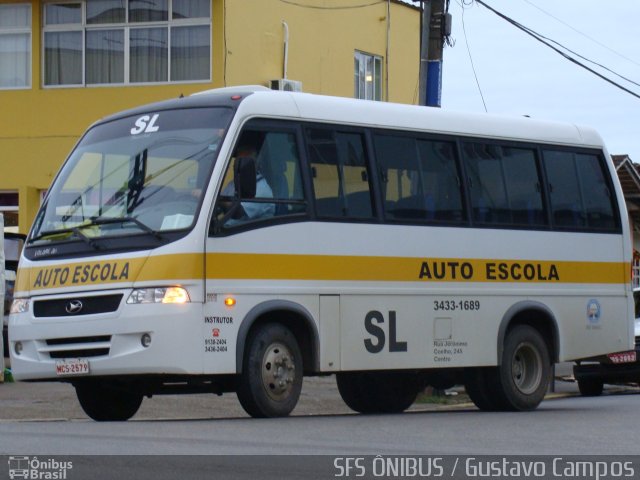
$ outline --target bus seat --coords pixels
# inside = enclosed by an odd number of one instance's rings
[[[350,193],[346,198],[347,216],[359,218],[369,218],[373,216],[373,211],[370,193],[368,190]]]

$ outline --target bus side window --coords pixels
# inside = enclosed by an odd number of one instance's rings
[[[542,200],[541,183],[537,169],[535,152],[531,149],[480,143],[465,142],[462,149],[464,158],[471,203],[473,221],[479,225],[496,225],[530,227],[542,226],[546,224]]]
[[[412,222],[438,222],[449,223],[463,221],[462,196],[456,162],[454,143],[402,136],[377,134],[374,140],[376,156],[381,173],[385,219]]]
[[[585,206],[587,222],[588,227],[599,230],[615,230],[617,226],[616,216],[613,203],[612,192],[606,180],[600,160],[596,155],[584,154],[576,154],[576,161],[579,166],[578,170],[580,177],[580,183],[582,191],[582,195],[585,200]]]
[[[306,205],[304,198],[296,138],[293,133],[283,132],[267,132],[260,160],[261,170],[272,189],[276,207],[275,215],[280,216],[295,213],[302,213],[306,211]]]
[[[252,222],[306,211],[306,203],[304,199],[297,144],[295,134],[288,132],[266,131],[247,129],[241,134],[224,178],[220,195],[216,205],[216,220],[219,227],[228,228]],[[256,169],[256,191],[254,198],[236,198],[234,180],[235,163],[242,157],[254,159]]]
[[[425,194],[425,206],[427,210],[429,220],[448,223],[453,222],[460,222],[464,219],[460,178],[458,171],[454,144],[449,142],[426,140],[419,139],[418,144],[418,152],[424,185],[422,189]]]
[[[373,218],[373,211],[369,177],[363,139],[361,133],[339,132],[328,129],[308,128],[307,132],[308,144],[317,215],[326,218],[357,218],[366,219]]]
[[[545,168],[549,185],[550,197],[554,226],[563,228],[613,231],[617,228],[618,222],[614,212],[614,206],[611,192],[606,180],[600,160],[598,156],[589,154],[581,154],[568,151],[557,151],[545,150],[543,154]]]

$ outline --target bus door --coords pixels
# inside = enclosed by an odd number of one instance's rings
[[[241,131],[221,182],[206,246],[206,287],[207,301],[205,307],[204,332],[205,371],[219,370],[224,365],[224,373],[235,372],[236,342],[244,319],[251,310],[271,300],[284,298],[280,290],[287,282],[286,274],[273,275],[273,269],[263,266],[280,254],[291,253],[282,246],[282,230],[277,226],[287,225],[306,218],[307,204],[305,200],[300,161],[298,127],[284,122],[266,121],[252,121]]]

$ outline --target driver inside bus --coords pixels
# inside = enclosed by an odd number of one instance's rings
[[[225,226],[231,226],[249,220],[272,217],[275,213],[275,204],[244,199],[241,203],[239,211],[234,213],[231,218],[225,222]],[[255,198],[256,200],[273,198],[273,192],[269,184],[261,171],[260,164],[257,160],[258,154],[255,144],[251,143],[240,143],[235,152],[234,156],[236,162],[240,158],[250,158],[256,160],[256,189]],[[222,191],[221,197],[233,197],[235,194],[235,186],[232,178],[226,185]],[[220,203],[226,213],[232,208],[232,202],[224,201]]]

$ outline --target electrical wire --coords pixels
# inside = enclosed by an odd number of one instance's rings
[[[463,0],[462,7],[462,15],[461,15],[463,31],[468,54],[471,66],[474,76],[475,80],[485,111],[488,112],[487,106],[485,100],[479,81],[474,64],[470,48],[466,31],[465,21],[464,19],[465,5],[471,5],[469,4],[465,4],[464,0]]]
[[[580,54],[570,49],[557,41],[552,39],[537,32],[521,24],[518,24],[523,28],[540,37],[557,45],[561,48],[580,58],[601,68],[607,71],[624,80],[637,86],[640,86],[640,83],[633,80],[618,73],[611,69]],[[569,25],[554,17],[550,14],[548,14],[557,20],[571,28],[573,28]],[[532,3],[527,0],[522,0],[524,1],[535,7]],[[574,29],[572,29],[579,33],[580,32]],[[545,13],[543,9],[539,9]],[[604,45],[600,44],[606,48],[608,48]],[[594,41],[596,40],[590,39]]]
[[[303,8],[315,9],[324,10],[340,10],[355,9],[364,8],[386,2],[388,0],[378,0],[364,4],[355,5],[349,6],[321,6],[307,5],[303,4],[290,0],[279,0],[280,2],[291,5]]]
[[[636,66],[640,66],[640,63],[639,63],[615,50],[597,40],[581,31],[559,18],[538,6],[529,0],[521,0],[523,1],[550,17],[569,28],[580,35],[620,57],[636,65]]]
[[[582,63],[556,47],[547,42],[545,37],[496,10],[481,0],[474,0],[479,4],[487,9],[501,18],[532,37],[536,40],[562,56],[566,59],[584,69],[595,75],[614,86],[639,99],[640,99],[640,95],[620,84]],[[566,47],[561,47],[563,48],[569,51]],[[561,45],[554,41],[553,42],[559,45]]]
[[[524,29],[530,30],[533,34],[538,36],[541,38],[553,43],[557,45],[561,48],[584,60],[597,66],[607,71],[628,82],[637,85],[635,86],[640,86],[640,83],[633,80],[620,74],[609,68],[578,53],[566,47],[557,41],[538,33],[523,26]]]

